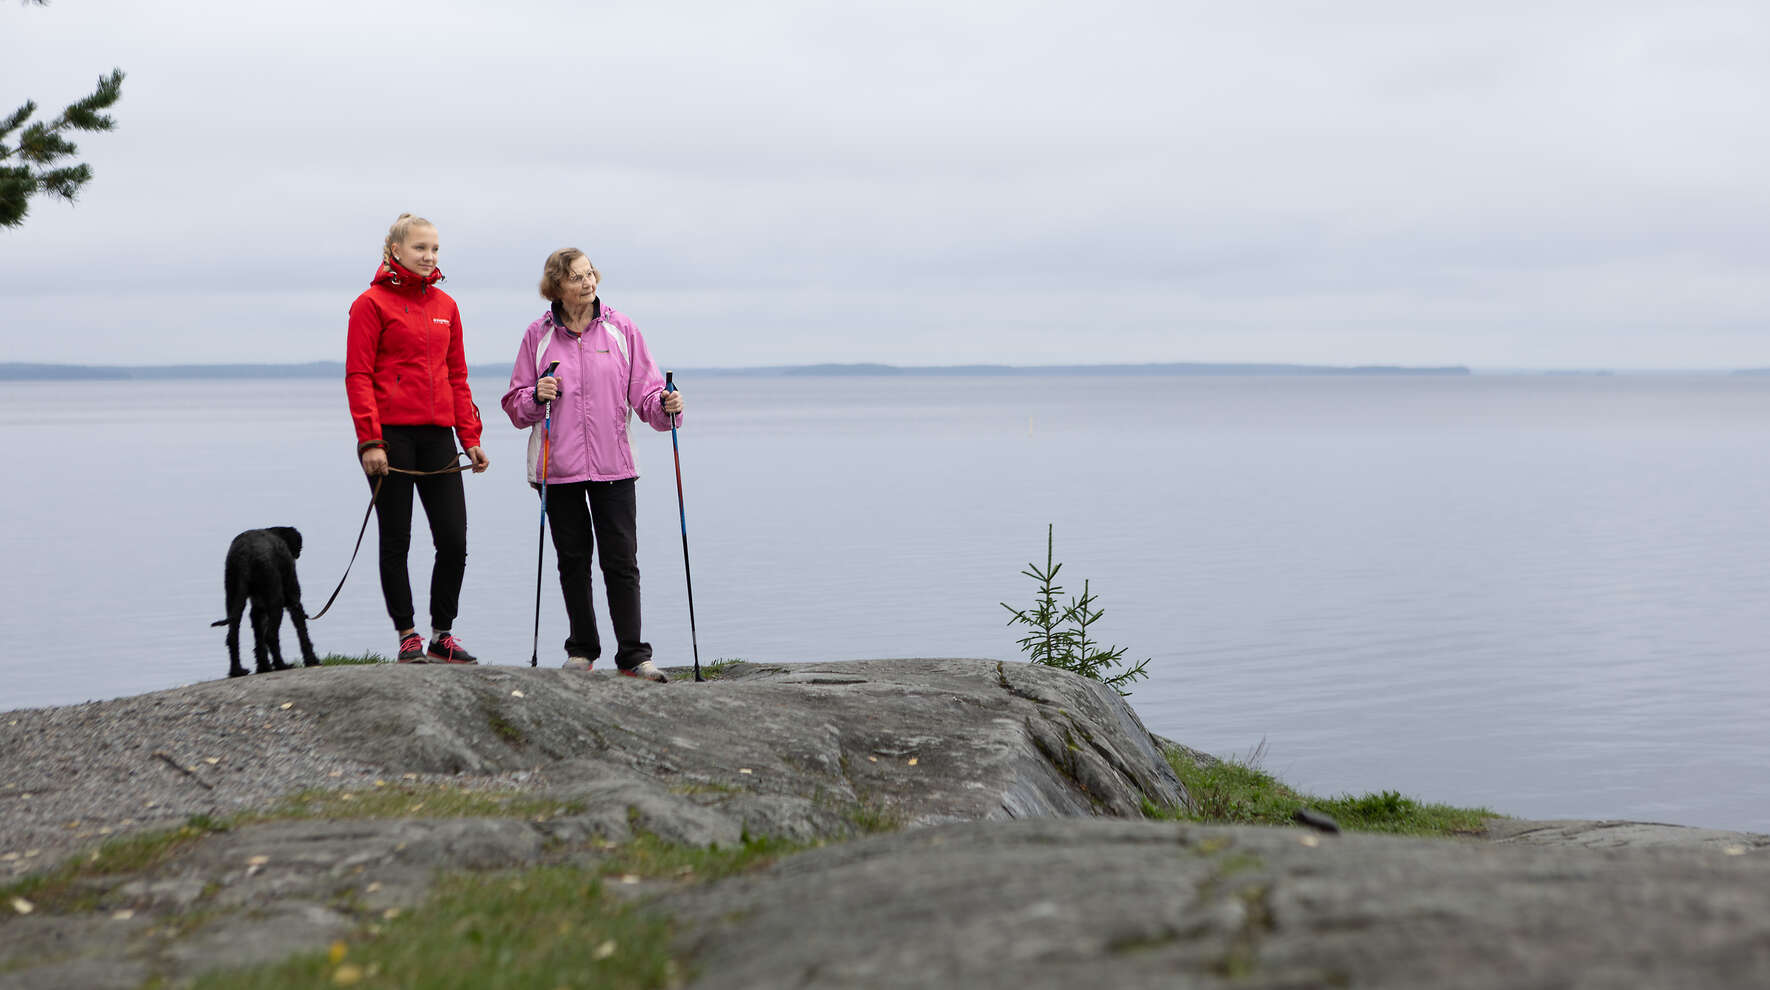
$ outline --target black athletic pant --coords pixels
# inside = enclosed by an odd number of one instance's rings
[[[616,481],[549,484],[546,492],[547,510],[570,629],[565,646],[568,655],[596,660],[601,653],[592,596],[591,563],[593,549],[603,575],[607,602],[617,641],[615,661],[618,668],[629,671],[652,656],[651,644],[641,641],[640,576],[637,561],[635,478]]]
[[[450,629],[457,614],[466,556],[466,514],[463,483],[459,473],[420,477],[388,473],[376,503],[379,538],[380,579],[387,610],[397,630],[415,627],[414,610],[407,566],[411,537],[413,490],[417,490],[429,524],[435,549],[430,588],[430,609],[433,628]],[[422,425],[409,426],[387,425],[382,428],[390,467],[412,470],[437,470],[458,462],[453,429],[444,426]],[[369,477],[371,488],[377,479]]]

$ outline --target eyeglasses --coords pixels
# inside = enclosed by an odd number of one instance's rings
[[[587,282],[596,282],[597,278],[596,274],[592,272],[590,273],[570,273],[565,280],[568,284],[576,286]]]

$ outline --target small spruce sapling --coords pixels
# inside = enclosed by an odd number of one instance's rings
[[[1029,632],[1016,642],[1030,662],[1067,670],[1104,683],[1124,697],[1131,693],[1126,689],[1132,682],[1146,677],[1149,658],[1109,676],[1104,676],[1109,669],[1123,665],[1124,647],[1104,647],[1091,636],[1091,627],[1105,614],[1086,579],[1081,597],[1071,596],[1067,604],[1059,604],[1063,589],[1055,580],[1063,565],[1054,561],[1054,526],[1047,525],[1047,561],[1043,568],[1032,562],[1021,573],[1039,584],[1033,607],[1019,610],[1004,602],[1000,604],[1012,615],[1007,624],[1025,626]]]

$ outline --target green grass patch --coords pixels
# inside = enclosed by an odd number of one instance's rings
[[[542,820],[583,812],[585,803],[502,793],[473,792],[442,786],[387,786],[358,790],[307,789],[288,796],[267,811],[249,812],[221,819],[205,815],[192,815],[183,826],[115,838],[60,862],[53,868],[0,886],[0,908],[16,897],[30,902],[36,909],[58,914],[95,909],[107,886],[88,882],[94,878],[142,873],[165,863],[184,848],[210,834],[245,825],[287,820],[321,819],[436,818],[496,817]],[[0,924],[19,915],[13,910],[0,910]]]
[[[699,881],[709,881],[760,867],[783,855],[810,848],[807,844],[779,838],[754,838],[746,835],[738,845],[730,847],[711,846],[705,848],[668,842],[648,832],[636,831],[634,839],[608,849],[605,856],[595,869],[603,876],[633,876],[655,878],[692,878]]]
[[[727,675],[737,666],[749,662],[740,658],[725,658],[721,657],[701,666],[702,679],[709,681],[719,679]],[[673,679],[679,681],[693,681],[693,669],[691,665],[688,670],[675,674]]]
[[[88,878],[131,874],[151,869],[167,861],[185,847],[213,832],[227,831],[230,825],[199,814],[190,818],[184,826],[110,839],[86,853],[68,858],[49,871],[30,875],[0,887],[0,906],[8,905],[15,897],[30,902],[36,909],[51,912],[71,912],[96,909],[102,891],[82,881]],[[0,911],[0,924],[19,915],[11,910]]]
[[[497,709],[488,703],[482,703],[482,714],[486,718],[488,726],[494,734],[507,743],[520,748],[527,745],[526,735],[519,726],[507,718]]]
[[[897,810],[877,800],[864,799],[847,810],[846,817],[855,834],[866,835],[888,833],[901,830],[905,823],[903,815]]]
[[[1429,836],[1477,835],[1484,831],[1484,819],[1501,817],[1491,810],[1424,803],[1394,791],[1323,798],[1299,792],[1258,767],[1260,749],[1247,760],[1224,760],[1214,763],[1198,762],[1178,750],[1167,750],[1166,757],[1194,802],[1195,811],[1162,809],[1146,802],[1144,808],[1146,816],[1224,824],[1290,825],[1297,810],[1307,807],[1331,816],[1343,830]]]
[[[443,876],[423,907],[368,927],[327,951],[301,954],[276,964],[207,974],[196,981],[193,990],[271,990],[362,985],[464,990],[590,986],[616,988],[658,988],[680,983],[681,973],[669,954],[670,923],[607,895],[599,873],[579,867],[548,867],[511,872]]]
[[[320,658],[323,666],[380,664],[389,662],[387,657],[374,651],[358,655],[328,654]]]
[[[275,964],[208,974],[197,981],[193,990],[270,990],[284,988],[328,988],[342,985],[420,987],[447,990],[574,987],[653,988],[679,985],[691,975],[670,956],[671,923],[624,897],[610,895],[609,887],[649,877],[676,883],[703,882],[761,866],[804,845],[776,839],[749,839],[730,849],[679,846],[641,832],[632,841],[611,848],[594,864],[444,876],[421,908],[363,926],[357,934],[324,952],[306,953]]]

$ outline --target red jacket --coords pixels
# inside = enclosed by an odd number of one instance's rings
[[[383,425],[439,425],[453,427],[464,450],[480,445],[482,424],[469,390],[460,317],[455,300],[434,286],[441,272],[423,278],[390,261],[379,266],[369,288],[350,307],[345,368],[346,391],[360,449],[383,444]]]

